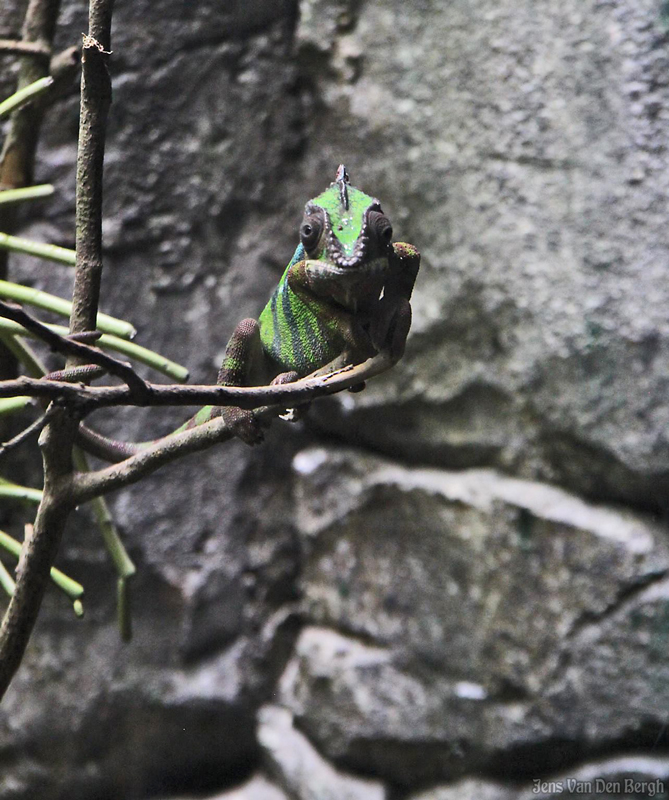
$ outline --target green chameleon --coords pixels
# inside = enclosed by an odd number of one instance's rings
[[[381,351],[387,351],[394,361],[402,356],[411,321],[410,299],[420,263],[419,251],[408,243],[392,243],[392,227],[378,200],[351,186],[346,168],[342,165],[337,170],[335,181],[322,193],[307,203],[300,229],[300,243],[269,301],[257,320],[248,317],[238,324],[228,343],[217,381],[219,385],[252,386],[292,382],[311,373],[326,374],[346,365],[359,363]],[[249,444],[262,440],[262,429],[253,412],[240,409],[205,406],[177,431],[186,430],[221,415],[228,420],[238,436]],[[132,444],[116,442],[87,430],[81,433],[87,449],[109,460],[119,460],[153,443]]]

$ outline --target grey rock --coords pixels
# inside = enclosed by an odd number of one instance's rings
[[[407,800],[511,800],[517,796],[511,789],[498,783],[474,778],[467,778],[445,786],[439,786],[412,796]]]
[[[666,668],[658,653],[665,644],[669,551],[664,529],[647,517],[588,503],[550,486],[504,477],[487,470],[459,472],[405,468],[351,451],[311,449],[296,456],[297,490],[306,561],[302,576],[305,614],[312,624],[300,633],[294,660],[282,678],[283,697],[304,729],[323,751],[341,763],[406,785],[498,766],[513,752],[516,770],[529,769],[539,747],[547,769],[602,741],[615,741],[647,725],[662,730]],[[573,747],[550,748],[557,741],[574,742]]]
[[[629,755],[590,762],[575,770],[536,778],[524,785],[508,786],[480,779],[466,779],[449,786],[441,786],[411,796],[406,800],[512,800],[529,800],[537,797],[543,800],[553,800],[558,797],[569,798],[581,797],[586,799],[623,797],[631,800],[652,797],[667,797],[669,793],[669,762],[665,757]]]
[[[262,776],[255,776],[238,788],[225,792],[206,797],[199,796],[198,799],[192,796],[186,797],[172,798],[172,800],[289,800],[285,794],[273,784],[268,781]]]
[[[269,763],[291,796],[299,800],[383,800],[386,796],[383,786],[377,782],[355,778],[337,771],[320,755],[303,735],[293,727],[292,715],[285,709],[274,706],[266,706],[260,710],[258,737]]]
[[[563,484],[582,494],[664,508],[669,487],[667,295],[664,273],[669,243],[666,223],[669,180],[661,154],[667,145],[669,93],[665,28],[656,1],[542,3],[540,13],[535,6],[477,0],[463,5],[398,2],[357,5],[339,35],[319,2],[303,4],[308,13],[298,29],[298,41],[324,107],[324,119],[312,127],[310,162],[320,169],[333,152],[352,150],[351,175],[383,199],[398,237],[418,244],[425,260],[413,300],[414,324],[406,360],[387,379],[375,381],[364,394],[318,405],[319,426],[392,455],[454,468],[490,465]],[[320,36],[315,31],[314,6],[327,21]],[[343,13],[344,3],[326,5]]]

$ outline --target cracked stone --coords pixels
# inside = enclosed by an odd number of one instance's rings
[[[620,755],[611,758],[596,760],[566,772],[539,776],[524,784],[507,785],[481,779],[468,778],[451,785],[435,787],[427,791],[410,795],[406,800],[530,800],[535,797],[544,800],[555,800],[559,797],[596,799],[620,797],[629,800],[640,800],[653,797],[662,798],[669,796],[669,759],[660,756]]]
[[[586,748],[604,740],[615,740],[647,723],[661,726],[664,690],[669,678],[658,654],[666,644],[665,577],[669,569],[669,546],[664,529],[649,517],[587,502],[548,485],[505,477],[489,470],[454,472],[407,468],[353,451],[312,449],[296,455],[297,493],[306,560],[302,575],[304,613],[311,624],[300,634],[295,657],[282,679],[282,695],[303,730],[337,763],[378,773],[395,782],[407,785],[504,763],[504,753],[514,753],[519,772],[530,766],[530,748],[561,740],[579,742]],[[554,747],[555,767],[574,754]]]
[[[275,706],[264,706],[259,713],[258,739],[265,752],[268,761],[278,780],[296,800],[385,800],[386,795],[383,786],[375,781],[360,779],[337,771],[319,754],[305,736],[293,727],[293,717],[288,710]]]

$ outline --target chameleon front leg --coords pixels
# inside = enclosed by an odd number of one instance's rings
[[[370,327],[370,335],[378,351],[387,350],[395,362],[403,356],[406,341],[411,325],[411,309],[410,300],[420,264],[420,252],[412,245],[401,242],[392,245],[392,252],[389,258],[389,277],[384,286],[383,294],[373,314]]]
[[[332,278],[321,279],[317,270],[314,274],[305,260],[294,264],[287,277],[288,284],[300,310],[299,316],[303,319],[310,317],[313,321],[318,334],[312,346],[311,364],[309,370],[303,370],[303,374],[308,372],[315,375],[328,374],[351,364],[360,363],[375,353],[374,346],[366,329],[367,314],[352,311],[333,299],[334,293],[331,289]]]

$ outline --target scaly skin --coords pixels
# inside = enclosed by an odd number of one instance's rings
[[[357,364],[382,350],[388,350],[393,359],[401,358],[411,322],[410,299],[420,262],[420,256],[416,248],[407,243],[391,243],[392,229],[377,200],[350,185],[345,168],[340,165],[335,181],[321,194],[307,203],[300,231],[300,243],[269,301],[257,320],[245,319],[238,324],[228,343],[217,381],[219,385],[247,386],[290,382],[314,372],[325,374],[348,364]],[[262,430],[252,412],[240,409],[206,406],[178,430],[185,430],[222,414],[232,424],[237,435],[249,444],[262,440]],[[153,443],[127,444],[106,439],[92,432],[84,432],[82,444],[97,455],[110,460],[119,460]]]

